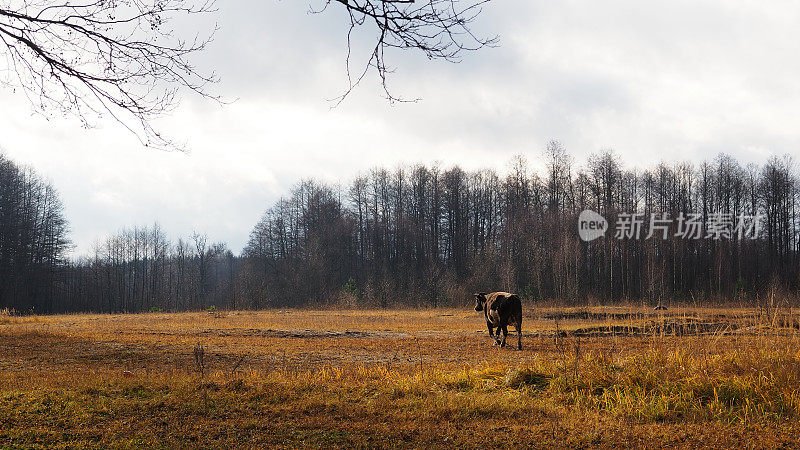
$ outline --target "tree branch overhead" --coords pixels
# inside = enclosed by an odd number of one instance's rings
[[[343,94],[333,100],[338,106],[363,79],[371,69],[376,71],[387,99],[391,102],[407,100],[392,94],[387,83],[387,77],[392,71],[386,60],[386,49],[415,50],[422,52],[428,59],[459,62],[463,52],[494,46],[500,41],[498,37],[480,37],[471,30],[470,26],[482,11],[482,7],[492,0],[427,0],[423,1],[405,0],[326,0],[320,9],[311,9],[311,13],[323,13],[332,3],[346,9],[349,19],[349,29],[347,35],[347,49],[346,66],[348,86]],[[353,73],[351,59],[352,32],[357,28],[371,29],[375,34],[375,43],[365,67]]]
[[[90,127],[94,119],[106,115],[110,116],[134,133],[144,145],[167,149],[181,149],[151,126],[152,120],[172,110],[177,104],[177,91],[184,88],[209,98],[219,99],[205,90],[208,85],[217,81],[216,75],[200,73],[191,63],[190,57],[207,46],[214,34],[185,39],[176,35],[170,23],[181,16],[209,13],[213,11],[213,0],[198,4],[179,0],[102,0],[56,3],[50,0],[0,1],[0,53],[5,57],[6,66],[0,82],[24,92],[37,112],[46,115],[54,111],[77,116],[86,127]]]

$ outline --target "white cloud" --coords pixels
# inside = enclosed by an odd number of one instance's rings
[[[628,165],[645,166],[664,160],[703,160],[725,150],[745,163],[762,161],[771,154],[798,153],[800,137],[794,122],[800,102],[800,30],[796,29],[800,8],[796,3],[730,2],[497,2],[488,6],[476,27],[480,32],[500,34],[503,46],[467,55],[461,64],[432,63],[413,53],[397,52],[391,54],[398,71],[390,80],[397,94],[424,99],[418,103],[390,106],[381,96],[375,78],[370,78],[340,107],[330,111],[328,101],[344,89],[344,25],[339,14],[308,15],[304,2],[261,2],[250,0],[220,5],[218,38],[197,64],[215,69],[224,79],[217,90],[237,102],[223,107],[188,96],[172,116],[159,121],[160,128],[191,147],[190,155],[143,150],[136,139],[113,122],[101,122],[98,129],[82,130],[74,119],[32,117],[25,99],[9,91],[0,91],[0,144],[8,156],[45,174],[62,193],[78,252],[86,252],[94,240],[126,226],[157,221],[174,237],[199,230],[239,251],[260,214],[301,178],[312,177],[343,184],[371,166],[439,162],[473,168],[491,167],[502,170],[512,155],[524,152],[533,163],[549,139],[560,139],[580,163],[600,148],[614,147]]]

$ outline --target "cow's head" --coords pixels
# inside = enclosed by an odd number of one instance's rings
[[[482,292],[478,293],[474,294],[474,295],[476,302],[475,307],[475,311],[481,311],[484,309],[484,305],[487,300],[485,296],[487,294]]]

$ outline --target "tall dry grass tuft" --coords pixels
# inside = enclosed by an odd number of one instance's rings
[[[35,315],[20,315],[17,311],[12,308],[2,308],[0,311],[0,325],[28,324],[37,323],[43,323],[47,321],[43,317]]]
[[[198,373],[200,373],[201,377],[205,376],[206,367],[205,360],[205,350],[203,345],[198,342],[194,347],[193,352],[195,364],[195,367]]]

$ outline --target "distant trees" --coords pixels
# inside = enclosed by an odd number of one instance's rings
[[[558,142],[550,142],[543,155],[545,169],[541,175],[531,171],[523,157],[515,158],[505,178],[490,170],[467,172],[458,167],[448,168],[417,166],[393,170],[377,169],[356,178],[350,186],[340,191],[308,181],[301,184],[290,197],[269,210],[254,229],[242,260],[250,279],[254,304],[294,306],[331,299],[352,277],[364,302],[375,304],[436,305],[462,301],[474,290],[501,289],[519,292],[531,299],[554,299],[565,302],[643,300],[653,303],[675,299],[687,301],[745,301],[774,288],[797,294],[800,271],[798,180],[790,159],[773,157],[760,168],[742,166],[725,154],[699,165],[662,163],[644,171],[626,169],[612,150],[601,151],[576,170],[572,159]],[[611,226],[604,239],[584,243],[577,236],[577,215],[584,209],[592,209],[605,216]],[[330,215],[325,226],[315,230],[313,240],[304,227],[315,208],[313,192],[323,192]],[[636,214],[640,238],[615,239],[615,225],[628,214]],[[752,239],[736,225],[742,216],[762,215],[760,239]],[[714,217],[729,221],[728,234],[719,239],[706,238]],[[688,236],[684,219],[698,213],[698,226]],[[315,243],[322,242],[337,244],[324,252]]]
[[[69,243],[67,236],[67,223],[63,216],[63,207],[56,191],[50,184],[43,180],[31,169],[20,167],[0,154],[0,309],[13,308],[22,311],[51,311],[59,299],[61,284],[58,269],[62,266]]]
[[[241,255],[235,256],[223,243],[212,243],[202,234],[170,242],[159,226],[129,228],[96,244],[92,254],[75,261],[65,260],[67,226],[55,191],[32,172],[0,157],[0,306],[25,311],[131,311],[230,308],[292,307],[341,301],[378,305],[435,306],[464,303],[474,291],[503,290],[521,293],[528,301],[554,300],[568,304],[596,301],[695,302],[722,301],[753,302],[757,296],[780,290],[797,298],[800,293],[800,183],[792,159],[772,157],[760,165],[743,166],[726,154],[696,165],[662,163],[648,169],[628,170],[610,149],[590,156],[585,165],[576,165],[561,144],[551,141],[543,155],[544,170],[536,173],[521,156],[513,159],[504,176],[492,170],[465,171],[461,168],[417,165],[392,169],[377,168],[358,176],[347,186],[333,187],[305,179],[265,212],[253,229]],[[594,209],[610,223],[605,237],[585,243],[578,237],[577,218],[583,209]],[[738,219],[760,215],[759,224]],[[719,240],[707,237],[720,232]],[[617,229],[627,221],[629,229]]]
[[[63,268],[65,275],[65,287],[55,311],[72,311],[129,312],[155,310],[180,310],[203,309],[210,307],[241,308],[248,305],[237,303],[238,297],[235,287],[238,261],[225,245],[220,243],[209,244],[206,236],[195,233],[188,241],[181,239],[174,243],[167,239],[157,223],[150,227],[136,227],[124,230],[95,245],[93,255],[78,260]]]
[[[357,248],[359,238],[363,247],[365,237],[358,234],[356,217],[345,213],[337,192],[311,181],[305,181],[293,190],[290,197],[281,201],[267,211],[251,233],[249,242],[243,252],[244,270],[250,281],[246,283],[253,307],[272,306],[281,306],[311,301],[321,302],[334,297],[359,265]]]

